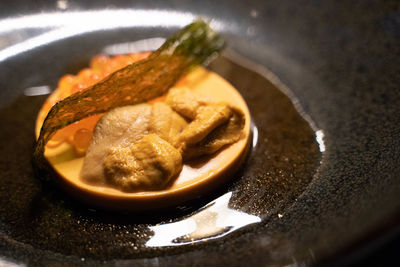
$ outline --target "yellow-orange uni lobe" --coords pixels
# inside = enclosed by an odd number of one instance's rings
[[[51,108],[54,105],[59,101],[75,93],[86,89],[107,77],[110,74],[128,65],[146,58],[151,52],[142,52],[138,53],[123,55],[119,55],[111,57],[104,55],[95,56],[91,61],[89,67],[82,70],[76,75],[66,74],[58,81],[58,87],[44,103],[39,113],[38,120],[36,124],[36,136],[39,137],[40,128],[43,122]],[[94,127],[101,115],[95,115],[72,124],[58,131],[47,144],[46,146],[54,148],[65,142],[73,145],[75,152],[79,155],[84,155],[91,140]]]

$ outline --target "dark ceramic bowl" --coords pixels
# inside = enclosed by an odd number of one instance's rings
[[[0,180],[0,265],[75,266],[80,264],[120,266],[141,265],[159,266],[214,265],[228,264],[233,265],[348,264],[365,257],[396,234],[399,222],[400,192],[400,8],[398,1],[139,1],[97,1],[92,4],[71,0],[53,1],[17,1],[0,4]],[[58,191],[56,186],[43,182],[35,177],[31,163],[31,155],[34,143],[33,130],[35,116],[46,96],[35,96],[55,87],[59,77],[67,72],[74,72],[87,65],[88,60],[108,45],[154,37],[164,37],[199,16],[213,19],[214,26],[227,37],[230,49],[257,65],[260,72],[266,73],[262,66],[274,73],[286,86],[306,116],[324,136],[325,151],[303,186],[289,197],[269,195],[270,199],[260,193],[266,185],[254,182],[256,171],[243,170],[229,188],[224,188],[187,209],[155,216],[131,214],[126,215],[95,212]],[[147,249],[135,245],[157,223],[178,222],[195,214],[200,208],[239,186],[242,181],[247,181],[252,188],[244,201],[237,201],[240,210],[254,204],[251,214],[262,220],[235,231],[217,233],[215,237],[181,246]],[[257,146],[246,166],[254,166],[260,175],[266,166],[255,166],[264,160],[263,147]],[[257,128],[263,129],[262,113],[255,103],[253,114]],[[251,88],[240,88],[246,98],[255,98]],[[267,140],[260,130],[257,143]]]

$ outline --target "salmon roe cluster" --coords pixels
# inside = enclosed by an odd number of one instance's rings
[[[105,78],[110,74],[130,64],[134,63],[147,57],[151,52],[142,52],[133,54],[119,55],[111,57],[104,55],[95,56],[91,61],[89,67],[82,70],[76,75],[66,74],[58,81],[58,87],[45,102],[41,109],[37,125],[41,126],[51,107],[61,100],[75,93],[86,89],[97,83]],[[75,152],[79,155],[84,155],[90,144],[93,130],[98,120],[103,114],[99,114],[87,118],[74,123],[58,131],[46,145],[48,147],[56,147],[66,142],[73,146]],[[37,128],[37,136],[39,130]]]

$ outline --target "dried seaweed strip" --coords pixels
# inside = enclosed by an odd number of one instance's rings
[[[115,107],[145,102],[163,94],[193,65],[204,63],[224,47],[224,41],[221,36],[217,34],[203,21],[197,21],[182,29],[170,38],[157,50],[147,58],[113,73],[102,81],[85,90],[76,93],[62,100],[54,105],[49,112],[43,124],[35,149],[34,158],[39,167],[44,167],[44,147],[56,131],[72,123],[92,115],[105,112]]]

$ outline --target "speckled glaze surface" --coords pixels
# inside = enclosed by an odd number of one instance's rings
[[[54,205],[60,205],[74,211],[73,216],[79,216],[82,207],[64,196],[50,185],[42,185],[38,179],[31,183],[39,183],[37,194],[33,194],[23,181],[33,179],[33,170],[28,168],[31,156],[29,150],[33,145],[33,123],[27,125],[26,118],[33,118],[45,97],[32,99],[21,96],[26,88],[41,85],[55,86],[57,79],[66,72],[79,69],[87,64],[89,58],[110,44],[158,36],[167,36],[179,26],[168,20],[165,27],[148,22],[122,28],[87,32],[50,42],[43,47],[35,47],[28,43],[33,49],[24,53],[20,44],[50,30],[30,21],[25,25],[0,20],[0,104],[1,146],[0,175],[1,179],[16,177],[12,188],[18,188],[0,206],[0,261],[41,266],[74,266],[78,264],[116,266],[153,266],[222,265],[281,265],[295,263],[318,264],[341,264],[348,263],[383,235],[389,235],[399,222],[400,194],[400,71],[400,4],[396,1],[286,1],[195,1],[114,1],[112,5],[105,1],[89,4],[76,1],[16,1],[0,4],[0,15],[2,19],[48,12],[58,12],[66,14],[71,11],[110,9],[153,11],[174,11],[184,15],[183,20],[200,15],[217,20],[219,29],[227,38],[232,50],[270,70],[288,87],[302,108],[324,135],[325,151],[320,165],[315,168],[311,178],[282,209],[276,209],[263,223],[255,224],[215,242],[205,242],[194,247],[145,253],[137,257],[133,250],[131,256],[115,257],[111,254],[100,257],[82,257],[73,251],[52,250],[43,243],[35,246],[20,241],[30,234],[24,232],[19,236],[9,235],[15,225],[25,219],[27,224],[44,219],[50,224],[61,220],[56,217],[44,218],[48,213],[38,214],[38,210],[58,208]],[[121,227],[118,217],[109,215],[102,219],[106,228]],[[12,217],[3,218],[10,212],[3,207],[12,207],[12,199],[17,199]],[[248,164],[261,169],[259,157],[250,158]],[[80,230],[96,231],[88,219]],[[64,242],[75,241],[62,238],[57,245],[62,249]],[[90,248],[91,244],[82,239],[81,245]],[[11,110],[20,110],[17,116],[11,116]],[[248,90],[247,97],[259,99]],[[2,192],[6,191],[7,184],[2,183]],[[257,197],[257,191],[250,191],[253,197]],[[142,221],[151,224],[146,217]],[[8,32],[7,27],[16,27]],[[49,197],[42,192],[51,192]],[[32,206],[17,206],[22,203]],[[66,25],[52,25],[59,28]]]

